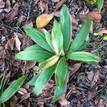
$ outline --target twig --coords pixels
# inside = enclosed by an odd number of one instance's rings
[[[104,44],[96,49],[91,52],[96,52],[103,48],[103,47],[107,46],[107,43]]]
[[[62,0],[56,4],[56,7],[55,11],[56,11],[68,0]]]

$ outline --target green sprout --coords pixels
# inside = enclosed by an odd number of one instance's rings
[[[68,65],[69,67],[68,61],[71,60],[84,62],[90,64],[95,64],[99,62],[100,60],[101,59],[97,56],[88,52],[82,51],[83,48],[84,50],[84,45],[87,43],[86,38],[90,31],[91,20],[89,19],[86,20],[84,24],[79,33],[78,33],[73,41],[71,41],[71,37],[72,37],[71,31],[72,27],[70,23],[70,14],[68,10],[67,6],[64,5],[61,10],[60,15],[60,22],[59,22],[56,20],[54,20],[53,27],[51,33],[46,30],[45,30],[42,32],[37,29],[31,27],[27,25],[23,27],[26,33],[36,44],[29,47],[24,50],[25,51],[20,52],[16,55],[16,59],[23,60],[29,60],[38,62],[39,66],[40,73],[39,74],[35,79],[35,76],[32,80],[34,84],[34,91],[36,95],[40,95],[41,94],[43,89],[51,77],[54,75],[55,77],[56,88],[54,93],[53,100],[53,101],[57,101],[64,93],[66,90],[69,74]]]
[[[1,104],[7,101],[18,91],[25,81],[26,80],[26,76],[22,76],[16,80],[12,82],[13,83],[4,90],[5,89],[1,89],[5,87],[1,84],[3,83],[0,83],[0,107],[1,107]]]

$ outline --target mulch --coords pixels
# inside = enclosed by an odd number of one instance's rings
[[[31,87],[28,86],[27,83],[33,76],[37,74],[37,66],[35,62],[19,61],[18,62],[15,58],[15,54],[26,47],[31,45],[33,42],[30,38],[26,36],[26,35],[22,28],[24,24],[28,24],[32,26],[36,27],[35,21],[38,16],[43,13],[51,13],[57,11],[59,11],[62,5],[65,4],[67,5],[72,16],[75,17],[77,23],[76,24],[73,29],[73,35],[75,35],[79,30],[82,24],[82,22],[79,16],[81,13],[85,13],[90,10],[83,2],[82,0],[0,0],[0,79],[5,78],[7,82],[6,86],[8,86],[12,81],[16,79],[22,75],[27,75],[28,77],[25,84],[24,85],[13,97],[10,102],[11,103],[7,102],[3,107],[107,107],[107,41],[102,40],[101,36],[96,37],[90,36],[90,44],[87,49],[88,51],[99,54],[101,57],[101,61],[98,65],[94,65],[82,64],[78,63],[72,67],[72,63],[70,63],[70,74],[71,72],[70,79],[69,79],[67,92],[65,94],[66,97],[55,103],[52,102],[52,96],[55,88],[54,81],[50,80],[43,92],[39,97],[35,96]],[[104,16],[102,21],[99,23],[94,23],[94,27],[93,29],[103,28],[107,28],[107,16]],[[107,4],[105,1],[104,10],[106,10],[106,6]],[[46,28],[50,27],[48,24]]]

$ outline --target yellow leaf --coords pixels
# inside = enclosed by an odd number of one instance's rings
[[[40,69],[44,70],[52,66],[58,61],[59,57],[58,55],[54,55],[54,56],[40,63],[39,66]]]
[[[107,40],[107,36],[106,34],[103,38],[103,40]]]
[[[44,27],[53,19],[54,15],[55,14],[43,14],[39,16],[38,16],[36,20],[36,24],[37,28],[41,28]]]

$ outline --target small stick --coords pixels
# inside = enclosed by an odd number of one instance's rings
[[[68,0],[62,0],[56,4],[56,7],[55,11],[56,11]]]

